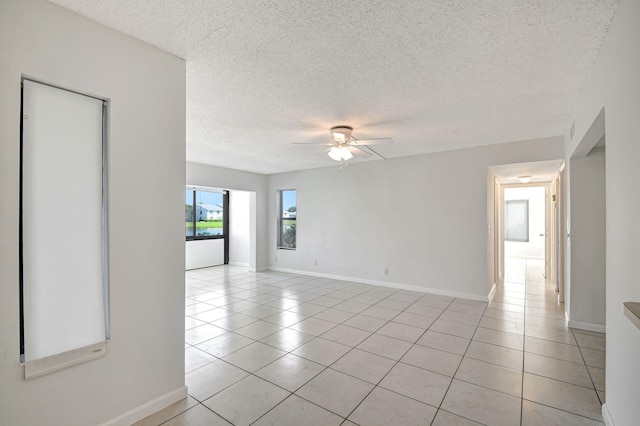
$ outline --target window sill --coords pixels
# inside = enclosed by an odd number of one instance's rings
[[[62,353],[24,363],[25,371],[25,379],[29,380],[86,362],[102,357],[106,355],[106,342],[101,342],[95,344],[72,350]]]
[[[207,240],[220,239],[224,239],[224,235],[216,235],[214,236],[208,236],[192,237],[188,237],[187,236],[186,241],[194,241]]]

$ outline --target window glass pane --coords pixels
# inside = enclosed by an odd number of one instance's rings
[[[196,226],[196,236],[210,236],[223,235],[223,194],[203,191],[196,191],[196,204],[194,207],[194,211]]]
[[[281,247],[286,248],[296,248],[296,220],[288,220],[284,219],[282,222],[281,237]]]
[[[505,202],[505,241],[527,242],[529,241],[528,228],[528,200],[510,200]]]
[[[292,249],[296,249],[296,223],[297,215],[296,190],[283,190],[279,192],[280,208],[279,228],[278,247],[283,248]]]
[[[282,210],[283,208],[282,217],[285,218],[296,218],[297,209],[296,204],[296,190],[287,190],[282,192]]]
[[[186,236],[190,237],[194,236],[193,219],[194,221],[193,200],[193,189],[186,189],[185,206],[185,222]]]

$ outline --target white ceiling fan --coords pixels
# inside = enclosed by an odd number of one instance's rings
[[[384,160],[384,157],[371,148],[370,145],[388,144],[393,142],[391,138],[383,138],[359,140],[352,136],[353,127],[341,125],[333,127],[330,130],[334,140],[333,142],[313,143],[304,143],[302,142],[294,144],[311,145],[323,145],[330,146],[328,152],[328,156],[334,160],[340,162],[347,161],[355,157],[367,158],[374,154]]]

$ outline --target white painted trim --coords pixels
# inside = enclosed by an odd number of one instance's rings
[[[239,262],[229,261],[228,264],[229,266],[246,267],[248,268],[249,267],[249,263]]]
[[[606,332],[606,327],[605,325],[589,323],[575,321],[569,320],[567,325],[571,328],[574,328],[582,330],[604,333]]]
[[[187,397],[187,387],[184,385],[176,389],[135,408],[114,418],[103,423],[102,426],[127,426],[139,421]]]
[[[275,267],[272,266],[267,269],[277,272],[289,273],[301,275],[332,279],[357,283],[381,286],[386,287],[432,294],[466,299],[487,302],[488,300],[487,296],[477,295],[468,293],[456,292],[433,288],[404,284],[358,278],[352,277],[298,270]]]
[[[607,404],[606,403],[602,405],[602,415],[606,426],[615,426],[615,424],[611,415],[611,413]]]
[[[487,299],[490,303],[491,302],[494,296],[497,289],[497,286],[495,282],[494,282],[490,291],[487,297]]]
[[[544,260],[545,260],[545,257],[543,256],[534,256],[516,255],[511,255],[507,256],[510,258],[525,259]]]
[[[106,341],[104,341],[43,358],[25,362],[24,367],[25,380],[29,380],[86,362],[106,356]]]

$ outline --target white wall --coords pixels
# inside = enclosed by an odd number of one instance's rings
[[[574,112],[575,124],[574,138],[566,137],[567,156],[570,157],[603,107],[606,115],[606,312],[607,347],[606,368],[606,404],[603,410],[604,417],[617,425],[635,425],[640,417],[640,405],[638,401],[640,388],[640,332],[623,313],[622,302],[627,301],[640,301],[640,285],[638,281],[638,265],[640,257],[640,222],[637,215],[640,210],[640,192],[637,187],[640,180],[640,168],[638,164],[640,157],[640,50],[637,42],[640,38],[640,2],[633,0],[621,0],[609,32],[601,48],[594,71],[587,84]]]
[[[520,142],[374,162],[355,164],[341,170],[337,166],[269,176],[269,262],[275,268],[338,276],[354,279],[402,285],[487,300],[487,237],[493,238],[487,232],[487,168],[492,165],[548,160],[563,158],[562,137],[541,140]],[[297,251],[276,249],[277,221],[276,192],[280,189],[296,189],[298,206],[297,229]],[[389,276],[384,275],[384,268],[389,268]]]
[[[0,330],[0,423],[15,425],[55,424],[84,425],[103,423],[167,393],[184,394],[184,220],[183,205],[185,177],[185,65],[182,60],[46,2],[38,0],[3,0],[0,4],[0,173]],[[110,99],[109,124],[109,218],[111,305],[111,339],[105,357],[29,381],[24,380],[23,368],[19,364],[19,301],[18,246],[20,73],[45,81]],[[149,226],[139,226],[140,210],[152,205],[158,212],[150,219],[144,219]]]
[[[605,299],[606,263],[605,166],[605,150],[599,149],[583,158],[571,158],[570,163],[571,168],[570,193],[571,213],[570,217],[571,231],[571,279],[569,284],[570,298],[570,306],[569,317],[571,326],[581,326],[577,323],[604,327],[606,306]]]
[[[185,248],[185,266],[186,270],[215,266],[224,264],[224,239],[211,239],[209,240],[196,240],[186,241]]]
[[[267,269],[267,176],[261,174],[205,165],[191,162],[187,162],[186,167],[187,182],[191,185],[214,187],[236,190],[251,191],[250,198],[250,234],[250,238],[249,261],[250,267],[254,267],[258,270]]]
[[[504,246],[505,256],[544,259],[545,255],[545,187],[535,186],[536,187],[504,187],[504,201],[513,200],[529,200],[529,242],[505,241]]]
[[[244,191],[230,191],[229,194],[230,199],[229,204],[229,261],[230,265],[249,266],[250,256],[250,209],[251,193]]]

